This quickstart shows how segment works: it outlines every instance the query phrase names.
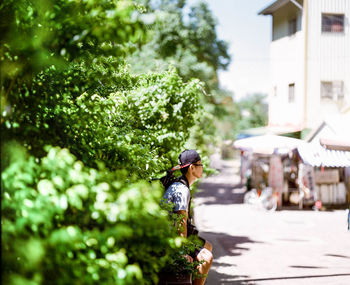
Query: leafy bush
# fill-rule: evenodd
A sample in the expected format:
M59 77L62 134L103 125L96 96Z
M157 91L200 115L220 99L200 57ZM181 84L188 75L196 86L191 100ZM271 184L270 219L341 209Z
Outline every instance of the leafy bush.
M178 153L186 144L202 110L199 104L203 86L198 80L184 81L177 71L171 68L160 73L131 74L125 61L126 55L147 39L147 15L142 7L130 1L92 0L75 1L69 0L7 0L0 4L1 109L2 152L1 157L2 179L2 280L4 284L93 284L99 282L106 284L152 284L157 282L158 272L168 264L182 262L182 254L192 247L176 235L166 214L159 206L162 191L158 184L146 182L174 163ZM202 133L198 130L195 142L201 141ZM193 271L195 265L185 265Z
M2 173L2 254L5 259L2 265L3 284L69 284L93 284L98 280L104 284L146 284L155 283L157 279L157 271L164 266L170 253L180 245L169 225L166 211L160 209L159 203L162 192L159 185L141 181L133 183L128 181L125 171L110 172L103 168L97 169L88 168L65 149L48 147L48 154L37 163L34 157L19 157Z
M11 114L6 117L7 128L3 129L3 133L10 138L19 138L23 143L31 146L31 152L39 154L44 145L49 144L67 148L86 164L90 166L96 166L96 161L102 160L109 169L125 169L141 177L149 179L170 166L169 161L173 161L172 156L179 151L190 135L190 129L198 120L197 113L201 110L198 99L201 91L201 85L197 79L185 84L174 70L160 74L154 74L139 76L132 76L126 71L114 74L115 83L123 81L118 85L114 85L112 90L95 90L91 88L80 95L73 91L75 86L68 87L66 93L56 96L55 91L61 87L51 83L58 77L65 78L63 75L49 68L42 77L40 73L35 79L32 87L28 92L36 92L38 96L33 95L23 98L24 104L12 104ZM87 75L88 71L79 79L91 83L94 79ZM76 82L72 85L83 86ZM22 89L20 95L26 92Z

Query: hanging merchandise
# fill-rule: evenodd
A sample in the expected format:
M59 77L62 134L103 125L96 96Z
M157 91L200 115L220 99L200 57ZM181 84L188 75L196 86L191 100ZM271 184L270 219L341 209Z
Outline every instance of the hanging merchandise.
M315 176L314 169L311 165L303 164L305 163L300 163L299 165L298 178L299 189L300 189L302 195L304 195L306 201L309 200L309 201L313 201L317 200L316 193L315 189L316 191Z

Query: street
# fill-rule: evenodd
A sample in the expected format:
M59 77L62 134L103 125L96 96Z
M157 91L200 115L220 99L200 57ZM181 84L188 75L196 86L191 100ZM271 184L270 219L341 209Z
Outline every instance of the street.
M202 179L195 195L195 220L201 236L210 241L213 245L214 262L207 279L207 285L226 284L270 284L274 285L297 284L321 284L344 285L350 284L350 231L347 231L347 212L343 210L324 211L302 210L287 208L274 212L268 212L253 208L243 203L244 188L240 185L239 172L239 160L222 161L217 154L211 158L213 168L219 169L219 173L210 177Z

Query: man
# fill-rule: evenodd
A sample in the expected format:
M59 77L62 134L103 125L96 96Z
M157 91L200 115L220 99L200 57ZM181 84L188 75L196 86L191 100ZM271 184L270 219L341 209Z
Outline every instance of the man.
M199 154L194 150L184 150L179 156L179 165L178 167L182 173L181 182L177 181L171 184L167 189L163 197L166 201L174 204L173 211L177 214L181 215L181 220L178 226L179 234L183 237L188 237L187 226L190 210L190 202L191 198L190 187L196 180L202 177L203 167ZM193 256L197 261L202 261L204 262L197 267L200 274L207 274L211 266L213 260L212 249L212 245L207 241L203 241L203 247L197 250L196 251ZM195 285L204 284L206 277L194 280ZM186 256L187 260L191 262L193 261L192 256Z

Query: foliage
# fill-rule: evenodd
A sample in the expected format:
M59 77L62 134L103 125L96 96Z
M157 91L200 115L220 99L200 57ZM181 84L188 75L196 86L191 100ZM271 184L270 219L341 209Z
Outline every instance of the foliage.
M64 75L49 71L45 71L45 76L38 75L38 84L35 79L31 89L44 95L43 98L30 96L24 98L25 104L13 105L12 112L8 117L8 129L3 130L6 135L13 137L18 137L26 144L33 144L32 148L40 149L46 144L58 145L69 148L77 157L90 166L96 166L96 161L103 160L107 167L111 169L122 168L148 179L170 166L172 151L179 151L189 136L188 129L197 121L196 112L199 108L198 97L200 90L200 85L198 81L192 81L187 84L183 83L177 74L173 71L145 76L132 76L126 71L113 74L114 82L121 82L119 86L114 84L111 91L95 90L100 93L86 91L77 97L73 89L80 84L74 81L63 96L55 96L55 89L61 87L49 83ZM79 78L92 82L90 71L73 70L68 73L74 72L84 74Z
M180 0L149 1L148 9L155 17L155 21L149 28L150 39L133 53L128 56L131 68L136 74L151 70L159 72L165 71L170 65L176 68L185 82L193 78L199 78L203 83L204 96L200 96L200 105L204 107L197 127L191 133L195 135L190 139L196 146L205 145L202 151L208 150L207 144L215 145L221 136L226 135L221 132L221 120L229 121L232 114L232 95L219 89L218 82L218 77L217 73L219 69L226 69L230 61L230 56L228 52L228 44L218 38L216 30L217 22L207 4L203 1L196 3L184 10L186 1ZM199 131L202 135L197 135Z
M233 102L232 100L228 100L228 97L222 97L227 107L227 116L222 116L222 120L219 121L219 125L222 132L222 135L225 140L231 140L236 139L236 135L243 131L247 129L259 127L266 126L267 122L268 114L268 107L266 101L266 95L257 93L248 95L237 102Z
M165 166L156 160L163 155L169 156L169 151L179 148L186 140L189 134L188 129L195 124L195 113L199 111L198 98L201 87L197 80L184 85L175 71L156 74L133 76L127 71L120 52L137 39L137 35L143 35L142 16L128 1L104 1L101 6L99 1L84 1L80 3L73 1L59 1L52 8L52 17L41 15L38 7L38 13L32 12L36 5L27 6L28 16L16 12L13 20L17 25L9 25L8 39L6 45L9 51L4 53L4 57L17 58L18 63L15 68L21 73L13 75L7 67L9 63L6 59L2 65L5 71L3 78L2 99L4 103L2 132L10 139L14 138L19 139L35 154L42 155L41 148L46 144L57 145L67 147L85 163L93 166L94 159L101 158L112 168L123 166L132 172L145 173L149 168L156 167L150 176ZM48 60L38 61L32 54L34 47L18 45L18 39L34 33L34 38L38 38L42 33L51 35L42 38L38 45L47 47L46 53L51 52ZM23 10L25 2L9 2L2 9ZM42 69L36 73L26 73L27 69L35 70L39 62ZM58 57L64 65L52 65ZM99 26L106 26L112 29L104 29L98 33ZM139 166L137 162L140 156L145 158ZM45 9L53 3L44 1ZM118 30L110 22L119 23ZM96 19L102 21L96 28ZM28 26L23 24L28 17ZM46 33L41 32L44 26ZM76 18L80 19L77 26Z
M161 192L159 185L140 181L133 183L129 182L125 171L110 172L103 168L97 169L88 168L65 149L47 147L48 154L37 163L33 156L16 156L15 161L2 173L2 254L6 259L2 266L3 284L66 284L74 282L76 284L95 284L98 280L104 284L145 284L156 283L157 279L156 269L164 266L170 254L181 245L181 239L176 238L168 223L167 212L160 209L159 203ZM17 151L12 146L13 156Z
M3 228L2 243L2 276L4 284L92 284L98 282L106 284L152 284L157 282L157 275L184 242L173 232L166 213L159 208L161 192L157 186L146 182L174 163L178 153L189 139L191 130L200 117L199 98L204 86L197 80L183 80L176 70L169 68L162 72L133 75L128 69L124 57L148 39L147 27L152 21L152 16L144 12L144 8L130 1L86 0L81 1L67 0L7 0L0 3L1 19L1 75L2 197Z
M268 107L265 101L267 95L261 94L250 94L242 99L238 102L238 106L240 110L240 118L238 126L238 130L242 130L256 127L265 126L267 123L267 117Z
M199 2L191 6L188 14L184 14L184 9L185 1L181 0L170 1L166 0L161 1L148 5L148 10L153 12L156 20L149 30L150 37L151 39L138 50L130 56L131 65L134 70L140 72L147 70L165 70L170 64L176 67L182 77L186 81L192 78L198 78L204 82L207 92L218 87L217 71L220 69L226 69L230 61L230 57L227 51L229 44L217 38L216 27L217 23L206 2Z
M201 3L191 8L186 21L183 13L185 0L163 0L156 4L146 0L131 1L125 0L5 0L0 3L0 59L2 152L1 157L2 181L2 280L4 284L96 284L155 284L160 270L180 268L194 272L197 263L188 264L182 255L192 251L196 242L177 237L167 213L159 207L161 190L156 182L147 182L175 163L179 151L185 147L201 149L204 163L208 163L206 142L213 142L216 128L213 117L230 112L222 107L230 96L218 90L217 69L226 69L229 59L226 43L218 39L215 29L216 22L206 4Z
M86 1L46 0L39 1L13 0L6 0L1 5L1 32L3 36L1 40L1 58L3 62L1 79L7 94L11 89L11 83L22 82L31 82L32 76L44 68L53 65L61 67L79 57L84 57L91 52L94 56L106 54L117 56L124 55L131 43L140 42L144 33L144 29L140 14L131 1L122 1L96 0Z
M172 252L167 261L166 265L161 269L160 275L165 276L180 274L186 274L193 273L193 279L200 278L203 276L197 271L197 266L203 263L203 261L192 260L194 261L189 263L185 256L192 256L196 249L199 249L203 245L202 242L197 235L190 235L186 238L180 238L178 237L175 241L180 248ZM174 204L168 202L162 201L161 206L162 209L168 212L170 220L173 225L178 225L173 228L177 228L177 231L183 231L183 219L186 217L173 212Z

